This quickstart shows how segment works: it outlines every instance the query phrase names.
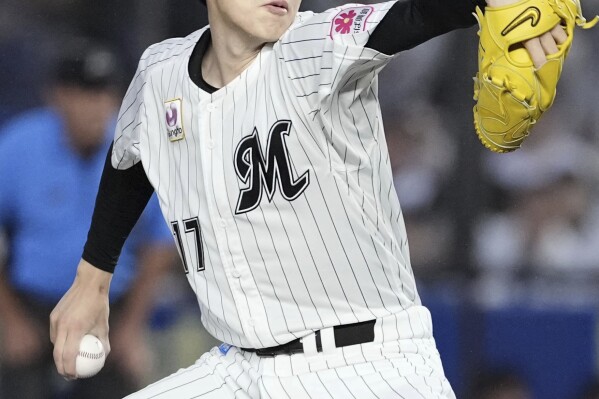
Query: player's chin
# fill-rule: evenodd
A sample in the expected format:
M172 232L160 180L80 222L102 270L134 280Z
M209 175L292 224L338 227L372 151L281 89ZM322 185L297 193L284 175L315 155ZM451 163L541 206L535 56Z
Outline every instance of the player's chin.
M259 38L266 42L274 42L280 39L281 37L287 30L290 27L293 20L292 18L288 18L282 17L274 18L269 16L269 17L264 18L262 23L254 24L253 27L254 33L253 31L254 36Z

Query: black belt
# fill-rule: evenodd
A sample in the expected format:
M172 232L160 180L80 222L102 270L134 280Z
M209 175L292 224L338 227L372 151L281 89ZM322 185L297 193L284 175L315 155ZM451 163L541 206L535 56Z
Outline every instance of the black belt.
M335 347L341 347L365 343L374 341L374 330L375 320L370 321L336 326L334 328ZM254 352L259 356L264 357L272 357L278 355L289 355L299 353L303 353L303 345L299 338L278 346L257 349L251 348L241 348L243 351ZM322 346L320 330L314 332L317 350L322 353Z

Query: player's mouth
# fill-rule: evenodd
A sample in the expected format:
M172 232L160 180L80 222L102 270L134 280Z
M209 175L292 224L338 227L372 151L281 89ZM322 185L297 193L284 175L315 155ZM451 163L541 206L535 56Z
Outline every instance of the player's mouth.
M285 0L276 0L264 5L270 12L276 15L286 15L288 12L289 6L287 1Z

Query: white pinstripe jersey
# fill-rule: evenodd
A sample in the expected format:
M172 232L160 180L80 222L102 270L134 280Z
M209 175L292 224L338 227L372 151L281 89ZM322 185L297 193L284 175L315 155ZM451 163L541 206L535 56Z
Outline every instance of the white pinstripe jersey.
M320 328L381 318L398 325L398 336L408 338L430 335L430 317L420 303L410 265L405 228L394 187L377 96L377 73L393 58L365 47L370 34L394 2L369 6L347 5L319 14L300 12L294 23L278 42L264 46L255 61L235 80L212 94L202 90L190 79L188 68L190 54L207 27L184 38L166 40L147 49L121 106L112 159L113 166L124 170L141 161L182 252L188 279L198 298L204 325L216 338L241 347L266 347L281 344Z

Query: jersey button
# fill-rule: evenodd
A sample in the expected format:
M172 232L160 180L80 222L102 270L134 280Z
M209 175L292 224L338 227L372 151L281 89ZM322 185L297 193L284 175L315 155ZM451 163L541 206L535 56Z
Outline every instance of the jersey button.
M215 111L217 107L216 106L215 104L211 103L210 102L207 106L207 110L210 112Z
M210 150L214 149L215 145L214 146L214 142L213 140L209 140L207 146Z
M253 319L249 319L248 318L247 323L250 327L254 327L255 325L255 320Z
M220 227L224 228L223 229L227 227L227 224L225 220L223 219L221 219L220 222Z
M237 278L235 279L239 279L241 277L241 273L236 269L232 271L232 277Z

